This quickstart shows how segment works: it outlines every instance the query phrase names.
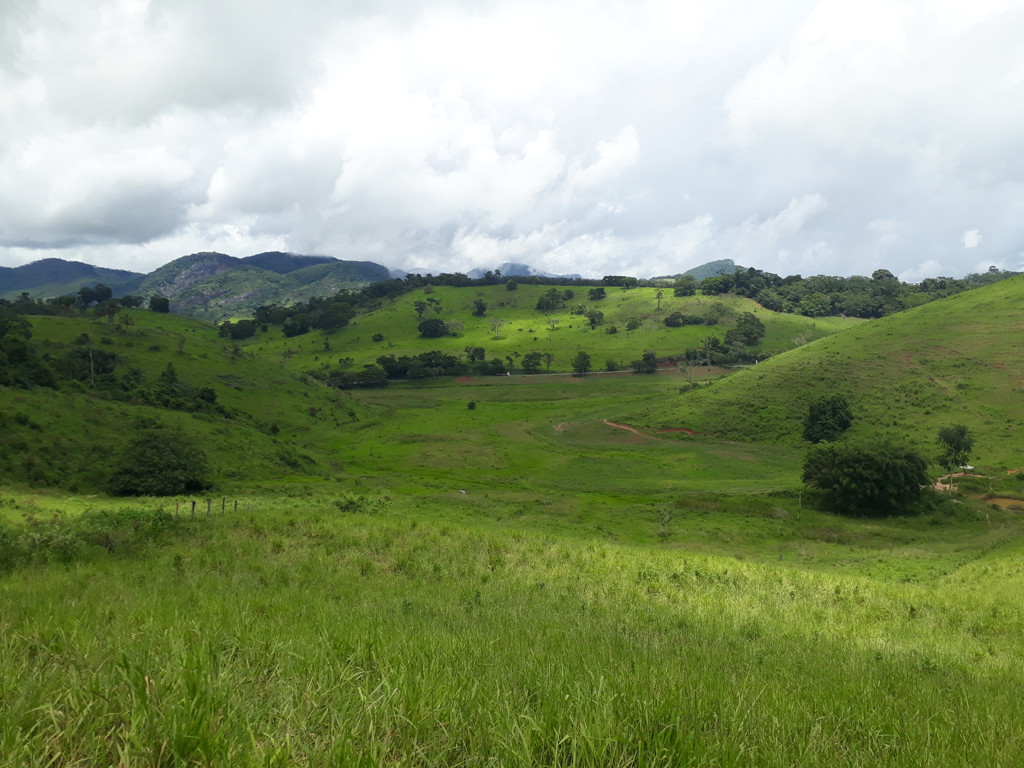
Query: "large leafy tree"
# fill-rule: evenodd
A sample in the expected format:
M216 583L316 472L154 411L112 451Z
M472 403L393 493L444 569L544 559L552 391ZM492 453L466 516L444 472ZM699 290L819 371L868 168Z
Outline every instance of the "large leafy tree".
M697 286L696 282L693 276L689 275L683 275L675 280L673 287L673 292L676 297L682 297L691 296L695 294Z
M449 330L445 322L437 318L430 318L419 323L418 330L423 337L430 338L436 338L444 336L448 334Z
M911 448L880 441L871 444L827 443L811 447L806 456L803 469L803 480L806 485L819 491L827 506L837 512L870 516L886 516L913 512L928 483L926 459Z
M747 346L757 344L766 332L763 322L750 312L745 312L740 315L735 326L726 333L725 342L730 345L737 343Z
M853 418L849 403L843 395L834 395L818 399L810 405L804 421L804 439L814 443L834 441L851 426Z
M200 491L209 487L207 472L207 461L205 453L193 440L183 433L168 429L148 429L140 431L129 441L115 461L114 470L108 482L108 491L117 496L166 496Z
M540 367L543 360L543 356L542 352L532 351L525 354L522 359L521 364L524 370L528 373L535 373Z
M586 351L579 351L573 360L572 367L575 374L582 376L586 374L591 368L591 357Z

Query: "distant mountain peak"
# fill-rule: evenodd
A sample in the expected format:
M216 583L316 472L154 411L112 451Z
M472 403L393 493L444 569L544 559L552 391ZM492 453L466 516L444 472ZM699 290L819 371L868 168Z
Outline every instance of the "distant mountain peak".
M257 254L240 259L244 263L280 274L285 274L314 265L339 261L335 257L294 254L289 252L271 251Z

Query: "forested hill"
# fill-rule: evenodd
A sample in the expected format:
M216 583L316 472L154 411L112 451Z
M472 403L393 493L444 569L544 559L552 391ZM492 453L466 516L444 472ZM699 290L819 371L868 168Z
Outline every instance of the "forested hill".
M126 293L142 278L142 274L124 270L101 268L80 262L49 258L18 267L0 267L0 299L13 300L25 291L35 298L47 298L76 293L83 285L104 284L118 294Z

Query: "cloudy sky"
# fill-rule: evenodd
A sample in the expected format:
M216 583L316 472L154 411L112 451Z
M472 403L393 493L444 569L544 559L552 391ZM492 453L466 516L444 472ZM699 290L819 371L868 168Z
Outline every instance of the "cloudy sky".
M271 249L371 260L396 268L459 272L515 260L552 273L653 275L675 273L719 257L783 274L867 274L882 266L908 280L1024 265L1024 0L782 0L772 3L725 0L464 0L291 0L1 0L0 13L0 265L15 266L49 256L146 272L184 254L212 249L240 257Z

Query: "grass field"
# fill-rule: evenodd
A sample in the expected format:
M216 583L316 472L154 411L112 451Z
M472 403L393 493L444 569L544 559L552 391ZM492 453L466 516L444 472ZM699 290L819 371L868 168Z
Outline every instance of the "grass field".
M685 371L569 376L556 364L550 374L394 383L386 389L333 391L302 372L344 356L359 362L438 347L407 332L416 319L409 296L330 337L265 335L237 347L197 321L139 311L127 328L85 319L33 318L33 343L57 358L86 335L153 379L171 362L184 382L214 388L226 414L190 413L144 406L74 381L57 390L0 390L0 459L6 470L0 489L0 763L31 766L112 765L1011 766L1024 763L1024 602L1024 483L1017 472L1017 371L1012 342L1023 292L1011 280L871 324L765 316L767 346L792 347L816 333L827 337L737 372L702 371L695 389ZM809 398L828 390L849 393L860 434L894 435L929 446L937 424L966 422L976 434L980 477L960 477L958 492L909 518L844 518L813 509L799 483L804 447L795 437ZM112 499L96 492L124 435L155 421L193 434L209 453L214 489L197 497ZM636 332L611 334L567 326L507 325L493 341L485 318L445 344L486 346L489 357L538 344L562 356L600 340L598 359L690 343L660 322L652 290L615 291L601 305L615 319L646 315ZM476 294L437 288L443 315L463 317ZM512 291L484 289L490 312L511 294L532 309L536 286Z
M6 763L25 765L865 765L1017 765L1022 757L1021 636L1019 520L952 518L930 531L912 522L844 523L846 541L805 541L820 557L798 561L791 536L813 537L822 519L682 507L666 538L647 543L614 541L583 524L542 526L495 501L473 512L438 498L312 493L244 499L240 513L166 523L157 536L122 552L84 546L67 562L29 564L0 582L2 608L0 746ZM907 559L909 568L872 577L853 562Z

